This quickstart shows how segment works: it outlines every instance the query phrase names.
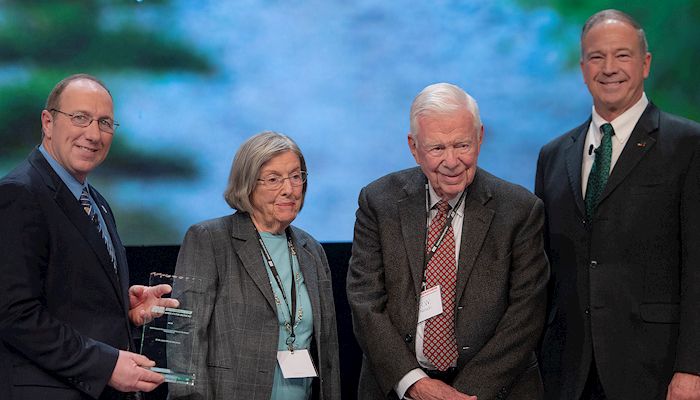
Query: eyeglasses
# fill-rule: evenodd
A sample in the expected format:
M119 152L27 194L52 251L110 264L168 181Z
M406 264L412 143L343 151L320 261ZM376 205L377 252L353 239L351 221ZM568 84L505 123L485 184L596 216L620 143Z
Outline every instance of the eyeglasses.
M119 124L110 118L102 118L96 119L87 114L80 112L73 113L73 114L64 112L54 108L48 110L52 112L57 112L66 116L70 117L71 122L75 126L84 128L90 126L93 121L97 121L99 130L108 133L113 134L115 130L119 125Z
M286 177L284 177L274 174L268 176L257 180L267 187L272 190L279 189L283 184L284 180L289 180L291 186L296 187L303 185L307 179L307 171L298 171L300 172L295 172Z

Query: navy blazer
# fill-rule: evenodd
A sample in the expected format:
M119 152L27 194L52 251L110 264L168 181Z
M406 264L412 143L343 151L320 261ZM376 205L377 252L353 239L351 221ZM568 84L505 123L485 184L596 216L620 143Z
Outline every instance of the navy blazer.
M543 147L539 156L536 179L536 193L546 204L546 245L552 268L547 326L541 349L541 363L547 399L578 399L585 383L591 362L594 358L603 389L609 398L644 399L665 399L668 384L675 371L700 374L700 129L697 123L662 112L650 103L640 118L610 175L597 209L591 220L586 221L581 183L581 167L584 143L590 120Z
M113 215L106 201L94 188L90 187L91 194L102 214L114 244L119 276L116 276L106 247L101 236L76 199L40 152L36 148L27 159L0 181L0 308L0 399L42 398L47 399L73 399L112 398L117 393L106 386L117 360L119 349L130 350L132 342L128 317L128 271L125 251L117 232Z

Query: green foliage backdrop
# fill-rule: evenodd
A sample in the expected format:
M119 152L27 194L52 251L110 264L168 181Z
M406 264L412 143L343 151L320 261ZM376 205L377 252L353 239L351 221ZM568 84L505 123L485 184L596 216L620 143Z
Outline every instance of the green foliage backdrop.
M630 14L644 27L652 56L651 72L646 84L646 90L651 100L663 109L700 122L700 76L695 69L700 63L700 0L669 0L665 1L649 0L519 0L521 4L532 8L545 6L554 8L564 17L565 21L581 27L589 16L598 11L610 8L615 8ZM578 65L579 49L571 49L572 64Z
M162 13L168 13L167 1L153 1L143 4L132 1L107 1L89 0L67 1L43 0L0 0L0 65L14 68L17 72L8 74L13 78L0 82L0 171L7 171L27 155L41 140L40 116L46 97L54 85L65 76L79 72L89 73L99 77L111 74L149 73L154 74L176 71L202 74L214 72L210 62L189 45L128 22L114 24L109 17L122 13L133 14L137 8L159 8ZM122 128L114 133L120 137L113 142L108 161L90 178L101 188L108 188L124 180L147 181L154 178L193 179L199 174L186 150L153 152L129 142L126 130ZM170 243L177 243L181 238L166 216L150 213L141 206L116 210L124 236L128 237L130 243L153 243L164 239Z

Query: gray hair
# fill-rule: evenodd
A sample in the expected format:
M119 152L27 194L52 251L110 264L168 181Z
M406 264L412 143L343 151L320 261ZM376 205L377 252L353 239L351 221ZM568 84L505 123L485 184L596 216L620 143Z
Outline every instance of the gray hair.
M582 44L584 38L593 27L606 21L613 20L628 24L635 29L637 33L642 56L644 56L648 51L648 42L644 31L641 25L630 15L622 11L614 9L607 9L598 12L589 17L582 28L581 39ZM583 51L583 46L581 46L581 58L583 59L584 56Z
M252 194L258 182L259 174L264 164L276 156L289 151L295 153L299 158L302 171L306 171L306 162L297 144L288 136L272 131L264 131L253 136L244 142L238 150L232 163L227 186L224 192L224 198L231 208L245 212L252 213L253 207L251 201ZM303 183L301 207L303 205L303 200L307 187L308 181Z
M419 129L418 119L422 116L432 114L451 114L465 107L474 118L474 129L479 130L482 126L477 102L461 88L455 85L447 83L438 83L427 86L414 98L410 111L410 135L415 139Z

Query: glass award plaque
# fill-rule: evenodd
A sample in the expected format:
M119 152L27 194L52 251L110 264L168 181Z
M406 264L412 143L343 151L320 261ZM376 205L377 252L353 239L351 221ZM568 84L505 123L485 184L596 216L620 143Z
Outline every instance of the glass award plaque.
M204 288L202 279L193 277L185 277L154 272L149 275L149 286L155 286L161 284L169 284L172 288L172 292L164 297L176 298L180 303L178 308L173 308L156 306L151 310L154 316L152 320L143 326L141 340L140 353L156 362L156 366L151 368L152 371L162 374L168 383L179 384L194 386L196 382L196 360L193 354L194 344L193 342L196 328L196 312L201 306L202 296Z

